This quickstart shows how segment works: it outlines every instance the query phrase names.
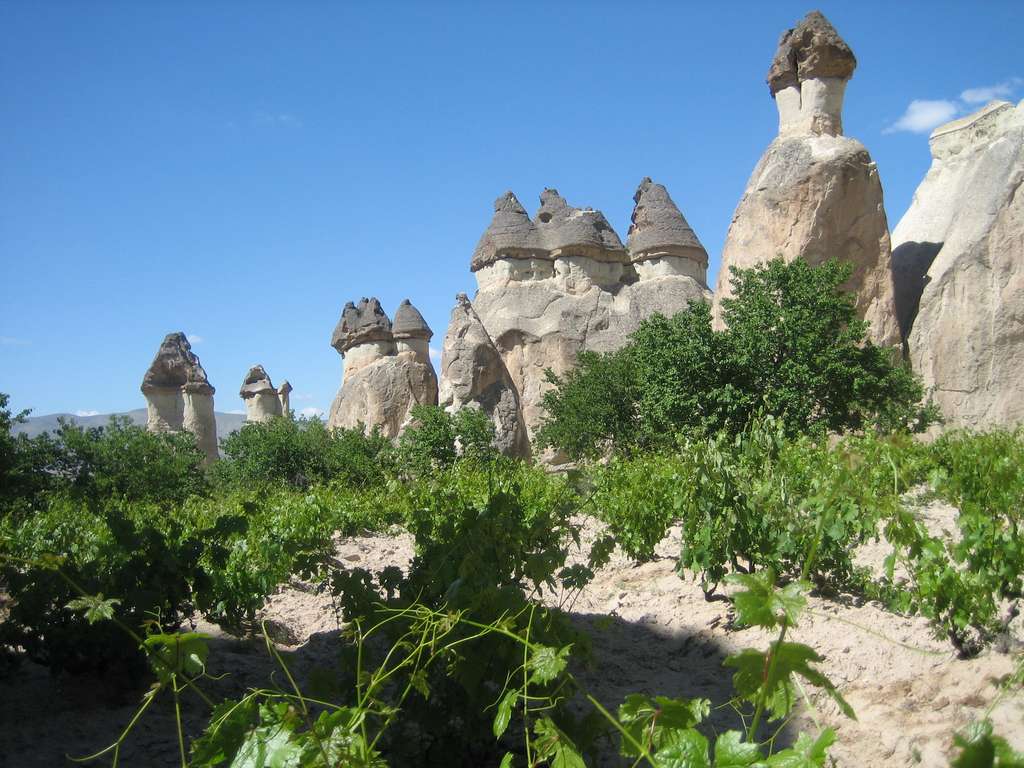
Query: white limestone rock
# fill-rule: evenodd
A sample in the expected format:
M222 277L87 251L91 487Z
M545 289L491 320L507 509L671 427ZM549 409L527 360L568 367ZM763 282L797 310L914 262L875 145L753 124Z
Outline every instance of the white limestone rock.
M1024 176L1024 101L1017 105L995 101L970 116L937 127L930 138L933 163L914 195L913 203L893 232L898 305L912 365L933 393L949 426L981 428L1024 422Z
M278 391L273 385L269 376L261 364L251 368L247 374L240 389L240 396L245 402L247 423L263 423L282 416L282 404Z
M530 450L526 429L522 419L518 394L499 353L465 293L459 293L456 299L442 349L439 404L451 413L465 407L478 408L488 415L494 424L496 446L503 454L524 457L529 456Z
M195 437L197 445L206 456L207 464L219 458L213 398L215 391L184 333L178 332L166 336L144 377L141 388L147 402L147 429L152 432L191 432Z
M870 323L869 338L879 345L898 345L900 336L895 310L890 241L877 167L862 143L841 135L842 91L856 64L852 53L821 13L814 12L785 34L767 79L780 115L780 131L755 168L731 222L723 250L714 303L716 326L722 328L722 300L732 296L730 267L748 268L780 256L788 262L800 258L815 266L834 257L854 263L854 271L845 288L855 294L858 314Z

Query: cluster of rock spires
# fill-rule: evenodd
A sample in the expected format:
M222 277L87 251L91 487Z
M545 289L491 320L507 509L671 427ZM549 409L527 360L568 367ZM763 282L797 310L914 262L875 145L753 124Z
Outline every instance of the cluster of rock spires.
M406 299L390 321L376 297L345 305L330 343L344 359L343 381L327 420L331 427L377 427L393 438L408 425L414 405L439 403L447 409L480 408L494 421L499 449L508 454L529 456L531 439L541 420L546 368L564 374L582 350L610 351L621 347L643 319L655 313L672 316L693 301L711 302L716 324L722 326L722 300L731 296L730 267L749 267L775 257L818 264L836 257L854 264L848 285L875 344L901 349L933 393L949 425L983 427L1024 421L1024 193L1024 106L995 101L976 114L937 128L931 138L933 164L891 242L878 172L865 146L842 133L843 96L857 63L852 51L822 14L813 12L783 34L766 79L779 114L779 131L755 168L730 224L714 296L706 285L707 252L664 187L645 177L636 190L631 224L625 246L600 210L570 205L555 189L544 189L533 218L511 191L495 200L493 217L469 261L479 287L473 300L458 293L443 345L439 385L429 355L430 327ZM210 457L217 453L211 387L182 333L168 336L144 381L152 429L193 429ZM247 375L241 391L251 422L288 414L287 383L277 391L259 365Z

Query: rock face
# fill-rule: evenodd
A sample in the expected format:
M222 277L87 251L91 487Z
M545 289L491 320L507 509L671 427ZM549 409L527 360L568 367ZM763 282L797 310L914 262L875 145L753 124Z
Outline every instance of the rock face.
M278 391L273 385L268 375L262 365L258 365L251 368L245 378L240 390L240 397L244 400L246 408L246 422L251 423L257 423L269 421L274 418L282 416L282 405Z
M406 299L398 309L395 328L376 298L363 298L358 305L349 302L344 308L330 343L345 359L342 384L329 413L328 426L334 428L354 428L361 424L368 429L379 427L384 435L390 438L397 437L410 420L411 409L417 405L436 405L438 393L437 379L429 358L429 343L432 333L417 310Z
M498 351L465 294L460 292L457 297L445 338L442 353L439 404L451 413L464 407L478 407L491 418L495 428L497 448L507 455L527 457L530 451L526 429L522 419L518 394Z
M506 387L506 376L518 398L522 422L530 439L542 420L541 398L550 385L544 380L546 367L560 374L572 368L581 350L609 351L622 347L643 319L657 312L670 316L684 309L690 301L711 299L706 284L707 253L663 187L645 178L637 189L628 249L599 210L572 207L555 189L544 189L536 217L532 221L514 194L507 192L495 202L493 220L477 245L470 264L479 286L470 310L457 303L444 349L451 349L452 375L461 384L443 387L452 404L469 395L455 396L454 389L477 393L481 385L464 383L474 380L462 360L490 354L484 351L493 345L505 367L488 381ZM470 354L457 336L475 325L468 312L474 311L489 344L478 342ZM519 440L510 432L509 445Z
M779 133L756 166L733 217L726 240L715 295L714 310L717 326L722 327L722 299L731 297L730 267L747 268L780 256L788 262L799 258L816 265L834 257L854 263L854 272L845 288L855 293L858 313L870 323L869 338L881 345L898 345L900 338L895 310L889 233L877 169L865 147L856 140L842 136L841 108L846 84L857 64L852 52L825 17L815 11L783 35L767 77L779 114Z
M290 393L293 389L293 388L289 381L285 380L279 388L278 393L282 415L287 418L291 418L292 414L290 407Z
M166 336L143 379L141 390L147 400L147 429L152 432L170 432L189 431L195 436L198 447L206 454L208 463L219 457L213 398L216 389L207 381L207 376L184 333L178 332Z
M933 161L908 210L893 233L898 308L913 368L930 388L949 425L980 428L1024 422L1024 174L1024 101L1017 105L995 101L974 114L936 128L929 139Z

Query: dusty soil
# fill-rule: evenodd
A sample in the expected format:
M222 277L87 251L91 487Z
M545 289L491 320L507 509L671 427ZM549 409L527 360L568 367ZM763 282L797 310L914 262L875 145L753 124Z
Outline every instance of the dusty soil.
M857 712L856 722L843 717L831 700L808 689L809 702L778 737L784 744L802 730L833 724L839 737L831 752L836 766L948 766L953 731L982 716L996 697L998 680L1013 670L1013 656L994 648L971 660L958 660L949 642L935 639L925 619L896 616L875 605L811 596L805 617L789 637L812 646L826 658L821 666ZM638 566L617 552L570 608L573 620L593 637L593 662L575 667L580 683L611 708L632 692L710 698L716 705L728 699L731 674L720 665L726 656L744 647L764 648L770 639L759 630L733 628L727 601L706 601L698 584L676 576L674 555L679 550L679 530L674 528L658 547L658 560ZM0 767L67 766L66 755L82 756L111 743L129 720L142 692L126 694L96 678L51 678L44 669L27 662L0 680ZM271 597L264 611L279 649L290 661L300 679L313 667L329 665L334 658L339 623L329 594L298 580ZM209 669L231 675L205 687L216 697L267 684L274 672L261 641L237 639L208 624L197 627L212 635ZM177 766L173 706L158 701L121 750L122 766ZM407 564L413 552L411 536L398 530L390 534L338 540L337 563L374 569ZM1024 697L1019 693L1003 699L989 714L998 729L1018 749L1024 749ZM920 511L932 530L952 530L956 510L932 503ZM195 735L204 723L204 709L185 697L185 731ZM860 551L860 561L879 565L887 553L884 541ZM730 709L722 708L710 718L715 730L737 726ZM600 533L600 523L583 519L584 547ZM547 602L557 604L563 595L544 595ZM1013 642L1024 639L1018 621ZM609 755L607 765L619 764Z

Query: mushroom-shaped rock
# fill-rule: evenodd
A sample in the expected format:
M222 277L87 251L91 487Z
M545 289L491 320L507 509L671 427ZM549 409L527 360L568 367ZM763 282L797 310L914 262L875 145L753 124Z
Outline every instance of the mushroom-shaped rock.
M141 390L147 400L147 429L152 432L171 432L188 431L195 435L197 445L206 455L208 463L219 457L213 399L214 388L208 381L207 376L184 333L178 332L166 336L149 368L144 375Z
M471 262L471 271L474 272L503 258L527 259L532 258L546 258L547 254L540 242L536 227L519 201L510 190L495 201L492 221L475 248Z
M671 269L673 274L690 274L704 283L708 261L708 255L691 227L673 201L665 187L646 177L641 182L634 196L635 205L628 235L628 248L631 259L643 278L643 270L654 269L656 265L644 262L663 262L663 269Z
M536 217L536 224L542 244L552 259L562 256L581 256L607 262L627 262L626 251L614 230L600 211L589 208L578 209L572 206L554 189L547 188L540 195L541 206Z
M804 132L835 135L842 134L841 112L846 83L852 76L857 63L852 51L828 20L819 11L812 11L796 26L783 34L767 76L767 83L778 108L780 119L780 132Z
M341 316L332 336L331 345L344 356L349 349L362 344L376 342L391 342L393 338L391 323L376 297L368 298L363 297L357 306L349 301L343 309Z
M289 381L285 380L280 386L277 391L278 396L281 408L281 414L285 417L291 417L290 404L290 393L293 389L293 388Z
M278 390L273 386L269 376L262 365L256 365L250 369L243 382L240 392L240 396L245 402L247 414L247 422L264 422L282 415L281 401L278 394Z
M432 366L429 356L429 341L432 337L433 333L419 311L411 304L409 300L405 299L396 311L393 326L393 334L396 342L397 354L410 354L421 363Z

